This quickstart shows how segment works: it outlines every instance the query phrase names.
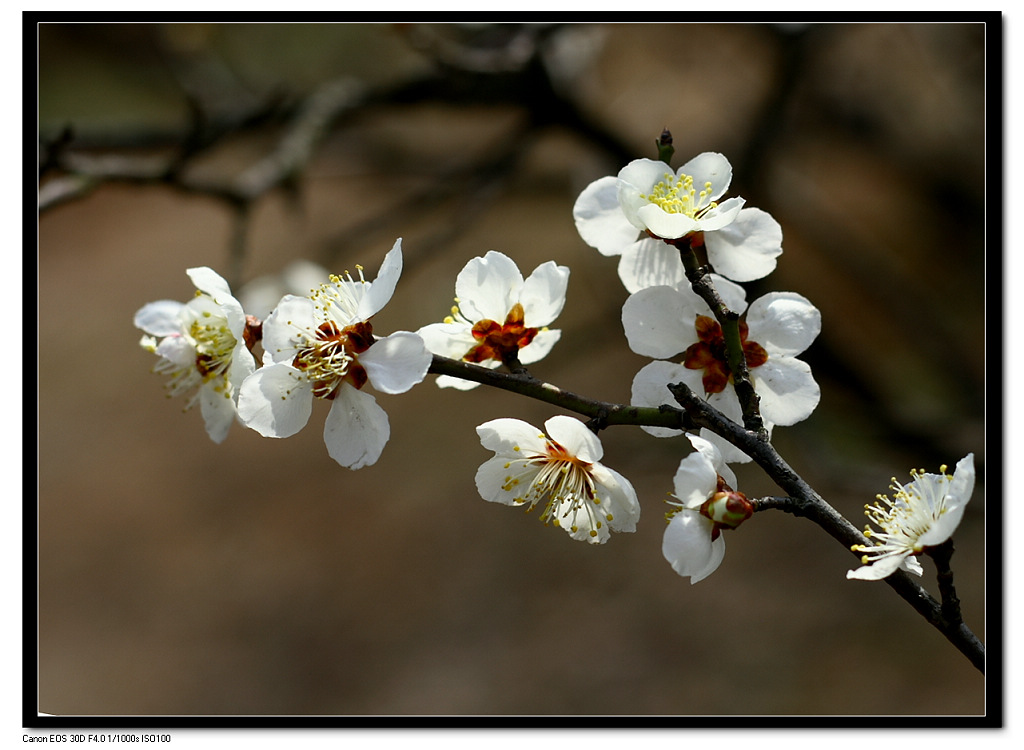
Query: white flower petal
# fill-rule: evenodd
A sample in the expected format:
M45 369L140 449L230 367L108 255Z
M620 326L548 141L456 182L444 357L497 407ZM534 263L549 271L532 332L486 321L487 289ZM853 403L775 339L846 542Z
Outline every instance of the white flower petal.
M202 385L199 390L199 402L206 429L211 439L216 443L222 443L226 438L230 428L236 417L236 410L234 401L222 390L216 390L212 381Z
M561 312L565 304L566 292L570 271L569 267L556 265L552 260L539 265L524 282L518 300L523 305L525 325L532 328L544 327L552 323Z
M735 446L720 436L703 427L700 431L699 435L716 446L722 455L724 461L731 463L747 463L751 461L751 457ZM771 425L767 423L765 425L770 437L771 431Z
M156 354L181 367L193 368L196 360L196 350L192 341L188 338L178 335L171 335L162 339L155 349Z
M751 378L760 400L760 410L764 419L775 425L786 426L792 425L809 417L820 401L820 388L812 376L810 368L805 362L789 357L769 358L765 364L751 370Z
M666 359L684 351L698 340L694 326L698 311L695 303L700 301L694 294L686 295L669 286L657 286L639 290L631 295L624 303L621 315L623 327L630 349L638 354L655 358Z
M915 556L908 556L903 561L900 567L900 569L904 570L919 577L923 575L923 568Z
M621 169L617 176L620 186L624 183L634 186L642 192L649 193L651 188L659 182L665 179L665 175L675 175L674 171L664 162L645 158L641 158L632 161Z
M226 299L234 300L228 283L218 274L208 267L202 267L190 268L185 271L197 289L213 298L216 302L221 303Z
M578 419L564 415L557 415L545 421L545 432L553 440L560 445L570 454L585 462L592 463L599 461L603 455L603 447L597 436Z
M641 507L632 484L621 474L601 464L596 464L590 468L596 481L596 493L601 500L600 507L606 516L605 520L609 528L617 532L634 532L640 516ZM607 519L608 514L612 514L612 520Z
M613 176L606 176L587 186L577 199L573 209L573 215L576 227L581 237L588 245L597 249L602 255L609 256L619 255L624 248L636 240L638 229L626 219L620 206L618 197L617 178Z
M735 488L737 484L736 476L724 459L719 448L713 443L709 441L704 437L688 434L687 438L694 448L707 459L715 470L717 474L721 476L729 486Z
M317 325L314 304L310 298L287 295L280 302L278 306L264 322L262 343L265 353L274 362L291 362L295 355L298 346L303 341L315 338Z
M254 359L243 340L239 340L233 351L231 364L228 374L228 379L231 385L233 398L236 403L241 385L248 376L254 373L256 366Z
M631 390L631 405L640 406L658 406L662 404L678 405L667 387L667 383L685 382L692 387L692 378L696 376L698 389L700 385L700 375L698 371L689 370L681 365L665 361L655 361L649 363L639 370L632 383ZM657 437L669 437L681 434L680 430L665 428L644 426L643 430Z
M500 454L485 461L478 469L475 476L475 483L482 498L488 501L513 506L527 492L539 470L539 466L509 461L508 455Z
M806 350L821 331L821 316L817 308L801 295L791 292L772 292L753 301L747 313L748 339L759 343L767 352L770 358L782 356L795 356Z
M546 329L538 332L530 344L520 349L518 355L520 363L526 365L534 363L546 357L553 347L560 339L561 331L556 329ZM495 366L499 365L497 361L492 360L489 362ZM487 362L481 364L487 365Z
M893 554L889 556L881 558L870 564L864 565L854 570L847 571L846 579L875 580L880 580L888 576L900 568L906 558L909 554L909 551L902 554Z
M409 332L399 331L377 341L358 357L359 362L365 370L369 380L375 389L384 393L396 394L405 392L423 380L431 363L432 358L421 337Z
M231 293L228 283L218 274L208 267L188 268L186 272L198 290L209 296L221 309L221 314L227 318L232 332L236 337L240 336L245 324L245 320L241 305Z
M479 387L480 383L452 376L443 375L439 375L436 379L437 386L443 388L454 388L458 390L470 390ZM495 360L487 360L476 365L488 369L497 369L501 363Z
M775 269L778 257L782 252L782 228L766 211L755 208L743 208L731 223L715 231L706 233L704 237L709 261L717 272L734 280L745 282L762 278Z
M515 263L504 254L494 251L488 251L484 256L471 259L459 273L456 280L456 294L460 309L465 317L472 321L493 320L500 324L504 322L508 313L516 302L524 282L521 274Z
M465 391L471 390L480 386L480 383L450 376L444 375L439 375L436 379L436 385L441 388L452 388ZM498 366L498 362L494 362L494 367Z
M593 516L580 506L574 506L570 501L563 501L558 503L553 515L559 522L559 527L566 531L572 539L593 544L604 544L610 539L611 533L610 527L601 516Z
M702 214L699 220L699 230L707 233L713 233L731 225L741 213L745 200L739 197L732 197Z
M460 359L474 347L477 343L472 334L472 328L464 323L455 322L451 323L435 323L424 326L417 331L423 340L425 345L430 352L453 359Z
M712 543L711 536L713 525L710 520L692 511L682 510L674 515L667 525L663 538L662 548L663 556L680 576L690 577L692 584L704 579L716 570L722 562L725 552L725 543L722 534Z
M698 509L715 492L717 485L718 472L715 466L703 452L696 450L681 460L673 479L674 495L685 508Z
M391 249L385 257L375 279L371 282L359 300L355 317L359 321L365 321L381 310L389 302L392 297L403 268L403 260L401 248L402 239L398 238Z
M648 287L665 285L670 286L678 286L688 284L678 248L656 239L645 237L623 248L618 267L618 274L627 291L632 293Z
M133 325L151 335L160 337L181 333L180 315L184 307L182 303L170 300L161 300L154 302L148 303L137 311L133 319Z
M699 229L699 222L693 218L683 213L668 213L659 206L652 203L646 203L637 208L636 215L639 221L657 237L667 239L677 239Z
M963 458L959 460L954 470L953 479L949 487L949 494L958 498L958 505L966 505L973 493L976 478L976 474L973 453L969 453Z
M505 456L522 456L545 455L547 443L544 435L535 427L521 420L508 418L499 418L480 425L475 428L484 448Z
M344 382L337 391L324 425L324 439L329 455L342 466L355 470L375 463L379 458L389 438L390 430L387 414L377 403L373 396L355 388Z
M621 169L618 174L617 185L618 202L627 221L640 231L646 231L646 224L638 217L638 210L643 206L649 205L648 199L642 196L649 195L656 184L673 174L671 168L663 162L646 159L638 159L631 162Z
M243 382L239 393L238 414L241 421L248 427L266 437L284 438L295 434L305 426L311 414L313 397L311 385L297 370L285 364L274 364L258 369Z
M678 169L676 175L690 175L693 179L693 184L698 193L703 190L706 183L710 182L712 186L709 200L718 200L728 189L731 183L732 175L732 170L730 162L724 155L714 152L704 152L692 158Z
M939 474L936 479L944 484L941 510L930 529L920 536L918 544L925 547L941 544L951 537L958 526L973 492L975 477L973 454L972 452L958 462L954 472L953 479L946 484L946 479ZM926 475L915 481L920 482L934 475Z

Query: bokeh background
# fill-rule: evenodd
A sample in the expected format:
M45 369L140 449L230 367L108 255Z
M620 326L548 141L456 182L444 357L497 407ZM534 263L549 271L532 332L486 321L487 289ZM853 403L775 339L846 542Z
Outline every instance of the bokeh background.
M863 505L915 465L932 471L974 451L980 479L955 540L954 569L966 623L986 640L985 420L985 27L980 24L658 24L541 26L348 24L40 25L39 110L42 173L39 230L39 711L56 714L123 715L663 714L685 716L808 715L978 715L992 709L983 676L886 585L845 580L856 559L815 526L776 511L763 512L729 537L726 559L714 576L692 587L661 559L663 501L688 443L618 426L602 433L606 463L633 480L644 508L638 531L597 547L578 543L529 514L480 500L472 476L486 458L473 427L494 417L513 416L540 425L557 410L501 391L442 392L429 381L401 396L377 396L391 418L392 438L378 464L351 473L325 453L320 403L305 431L287 440L267 440L238 426L219 447L207 438L199 411L166 399L131 317L146 301L189 298L188 266L210 265L236 288L306 258L337 272L362 264L372 275L397 236L404 237L405 269L393 302L374 320L375 331L412 330L446 315L461 266L492 248L513 256L525 273L550 258L572 269L561 343L532 372L562 387L609 401L628 402L631 377L647 361L629 351L618 320L624 293L614 264L578 239L570 211L583 186L653 149L663 127L673 132L678 164L705 150L721 151L735 166L732 193L772 213L783 227L785 251L774 274L748 286L748 299L774 289L800 292L821 308L824 331L805 355L822 387L822 403L808 421L775 431L774 443L791 465L857 526ZM335 102L343 100L288 178L232 203L218 187L264 185L254 177L314 102ZM777 492L758 469L739 467L740 488L753 497ZM183 170L154 178L184 148ZM937 590L927 561L925 587Z

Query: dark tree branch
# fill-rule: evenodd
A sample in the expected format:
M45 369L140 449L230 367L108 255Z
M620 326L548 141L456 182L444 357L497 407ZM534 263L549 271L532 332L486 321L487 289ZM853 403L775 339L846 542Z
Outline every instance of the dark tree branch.
M657 407L643 407L599 401L576 394L540 380L527 373L506 373L434 354L428 372L433 374L448 375L497 388L555 405L598 421L605 426L618 425L653 426L684 430L694 428L683 411L668 405Z
M708 268L699 264L690 240L686 238L669 243L677 246L692 290L703 299L712 311L721 326L726 346L729 367L737 396L741 407L744 423L747 429L757 433L762 441L767 441L768 437L759 409L759 399L749 375L739 330L740 315L726 306L711 281Z
M956 593L953 581L953 574L950 564L950 560L954 550L953 541L951 537L943 543L926 549L926 553L934 560L937 570L937 578L942 606L943 615L952 623L962 622L962 618L959 599Z
M769 442L760 439L759 435L734 423L693 393L684 383L669 385L669 389L696 426L709 429L749 455L769 476L780 487L790 495L784 509L794 514L808 518L850 551L854 545L871 544L864 535L810 487L778 454ZM959 618L950 619L942 606L904 571L898 570L883 580L891 587L968 658L983 673L985 668L985 647Z

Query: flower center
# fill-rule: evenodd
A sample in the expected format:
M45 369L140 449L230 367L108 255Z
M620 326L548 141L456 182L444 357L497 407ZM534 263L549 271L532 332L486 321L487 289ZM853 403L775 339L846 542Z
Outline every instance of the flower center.
M233 352L237 341L227 326L225 318L219 318L205 311L200 318L193 321L189 328L189 334L195 343L196 367L205 381L223 376L230 367Z
M324 399L334 399L338 388L345 379L358 390L367 382L366 372L358 362L357 355L367 350L374 342L371 323L361 322L342 328L332 321L327 321L316 329L316 338L309 341L307 346L298 350L291 365L305 374L312 384L314 396Z
M663 180L655 185L649 195L641 194L640 197L659 207L667 213L684 214L696 220L710 210L717 207L717 203L709 199L712 193L712 182L706 182L703 189L697 193L692 176L683 174L677 176L666 172Z
M702 381L706 394L722 393L732 376L728 361L727 350L720 324L708 316L698 315L695 321L695 329L699 340L685 350L682 363L687 369L704 370ZM765 349L754 341L747 341L748 327L745 321L739 321L739 331L743 353L748 370L762 365L769 359Z
M867 553L861 557L864 564L893 554L906 553L917 555L925 549L917 541L945 511L945 492L953 478L946 473L947 466L943 465L940 469L940 477L933 482L920 470L911 470L912 482L910 486L903 486L892 477L892 489L896 490L894 498L879 494L875 505L865 505L865 514L881 531L873 531L870 527L865 528L864 535L873 541L873 546L853 545L852 549Z
M472 326L472 335L478 343L462 358L467 362L477 363L492 359L504 362L508 356L516 354L518 350L530 344L538 332L538 328L529 328L524 325L524 310L521 304L517 302L507 316L503 325L489 319L480 320Z
M527 504L529 510L540 501L544 501L544 509L540 517L544 523L567 528L574 534L581 527L580 514L584 514L590 537L597 537L604 520L613 521L611 513L598 511L601 500L597 494L590 464L569 453L563 446L546 437L547 453L513 460L506 464L506 469L517 463L522 467L540 467L523 495L514 498L513 503L517 505ZM520 483L520 478L513 473L506 478L503 488L509 492Z

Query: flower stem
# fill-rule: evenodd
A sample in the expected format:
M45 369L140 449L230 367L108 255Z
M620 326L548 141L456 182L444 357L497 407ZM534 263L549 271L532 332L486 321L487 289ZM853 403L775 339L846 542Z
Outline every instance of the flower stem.
M755 504L755 510L770 507L777 507L798 516L806 517L839 542L849 551L853 545L859 545L867 542L863 534L820 496L782 459L769 442L760 439L759 435L736 424L695 394L683 383L669 384L668 389L682 406L694 424L709 429L748 454L790 497L783 503L761 501ZM954 620L946 616L947 604L941 605L905 572L898 570L883 580L937 629L981 671L985 672L985 647L969 628L958 618Z
M934 560L937 570L937 578L942 606L942 613L950 623L954 624L962 622L960 603L956 593L953 581L953 574L950 564L950 560L954 550L953 541L951 537L941 544L936 546L927 548L926 553Z
M767 441L768 436L759 411L759 400L749 376L739 328L739 314L729 309L721 298L709 277L707 267L700 265L690 243L695 240L684 240L671 243L675 244L679 250L686 274L694 292L707 303L721 326L727 355L727 362L741 407L745 427L758 435L762 441Z
M665 404L658 407L640 407L601 401L576 394L540 380L526 372L506 373L434 354L428 372L459 378L524 395L591 418L590 426L596 430L613 425L653 426L692 431L705 427L748 454L789 497L765 497L754 502L755 510L778 509L807 519L819 526L848 550L855 544L863 544L867 541L863 534L820 496L786 463L759 431L749 429L732 421L695 394L683 383L667 386L682 408ZM897 571L883 580L931 624L935 627L984 674L985 668L985 646L959 617L950 617L953 600L943 587L952 593L952 574L944 582L940 575L943 604L939 603L904 571Z
M595 420L594 424L600 428L615 425L654 426L680 430L695 429L683 410L669 405L654 407L644 407L606 402L582 396L537 379L523 369L518 372L505 373L462 361L448 358L434 354L428 372L433 374L446 375L509 391L552 404Z

